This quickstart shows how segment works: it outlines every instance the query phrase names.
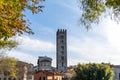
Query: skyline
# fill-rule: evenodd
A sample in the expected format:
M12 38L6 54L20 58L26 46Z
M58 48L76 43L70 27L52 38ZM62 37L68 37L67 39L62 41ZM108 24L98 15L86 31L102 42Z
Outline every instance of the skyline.
M8 56L10 56L18 58L20 60L35 64L33 65L36 65L37 63L38 56L47 56L52 58L53 59L52 64L54 66L56 66L56 33L57 29L67 29L67 43L68 51L67 49L68 59L68 65L74 65L79 63L85 63L94 62L99 63L103 62L120 65L119 61L120 55L120 49L119 51L120 45L120 35L119 37L120 31L120 24L119 24L109 19L111 18L107 17L104 19L98 24L93 25L92 29L88 31L82 26L80 25L78 21L79 21L81 14L80 15L81 12L78 6L78 5L77 1L73 0L65 0L67 1L59 0L56 1L54 0L51 1L47 0L42 4L46 7L43 10L43 12L39 14L33 15L28 11L25 12L26 16L26 19L29 19L31 23L31 28L35 34L33 35L24 34L24 35L18 38L17 36L16 38L18 42L19 40L20 44L17 48L12 50L8 52Z

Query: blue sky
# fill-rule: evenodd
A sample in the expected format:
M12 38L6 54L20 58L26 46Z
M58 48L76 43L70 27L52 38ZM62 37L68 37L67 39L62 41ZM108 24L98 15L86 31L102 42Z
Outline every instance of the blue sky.
M107 17L98 24L93 26L93 29L92 29L88 31L81 25L79 24L79 20L81 16L81 12L78 6L77 0L47 0L41 4L45 6L45 9L44 7L43 12L39 14L33 15L28 11L25 12L27 20L28 18L31 23L31 27L32 29L35 33L34 35L30 35L24 34L24 35L20 37L16 37L16 39L20 44L17 48L7 52L9 57L10 56L18 58L20 60L35 64L33 65L36 65L37 63L38 56L47 56L52 58L53 59L52 64L54 66L56 66L56 33L57 29L67 29L67 44L68 50L68 65L75 65L79 63L85 63L94 62L98 63L105 62L109 62L113 64L120 64L119 62L120 62L120 36L119 37L120 31L120 25L109 19L111 18Z

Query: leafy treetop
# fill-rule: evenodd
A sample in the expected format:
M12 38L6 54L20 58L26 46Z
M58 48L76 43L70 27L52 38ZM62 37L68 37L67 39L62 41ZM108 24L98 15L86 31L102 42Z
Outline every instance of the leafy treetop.
M43 5L42 7L40 4L41 2L45 0L0 0L0 48L13 47L14 47L18 44L13 40L10 40L10 38L17 35L19 36L23 34L24 33L33 34L32 29L31 31L29 23L24 19L25 14L22 12L25 11L27 8L27 10L31 10L33 14L38 14L36 13L42 12Z
M91 24L94 23L98 23L100 19L100 18L103 14L104 12L106 15L110 15L111 17L111 19L116 20L114 21L119 22L120 20L120 0L78 0L80 4L80 8L83 12L82 13L82 17L80 19L80 23L88 29L91 28Z
M90 63L88 64L78 64L76 68L75 67L75 72L76 74L70 79L73 80L113 80L113 74L114 76L113 72L114 74L112 67L111 69L110 64L100 64Z

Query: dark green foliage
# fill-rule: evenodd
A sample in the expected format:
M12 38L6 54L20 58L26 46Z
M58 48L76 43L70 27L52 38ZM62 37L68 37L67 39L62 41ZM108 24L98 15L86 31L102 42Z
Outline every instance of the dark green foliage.
M73 76L71 80L113 80L113 70L110 66L109 64L96 64L92 63L94 64L78 64L76 68L75 67L75 71L76 75Z

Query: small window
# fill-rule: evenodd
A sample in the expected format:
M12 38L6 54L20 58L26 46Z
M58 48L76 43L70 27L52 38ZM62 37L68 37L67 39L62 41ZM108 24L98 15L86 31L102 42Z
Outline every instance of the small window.
M61 46L62 50L64 50L64 46Z
M61 43L64 43L63 39L62 41L61 39Z
M65 57L61 56L61 60L64 60L64 58Z

